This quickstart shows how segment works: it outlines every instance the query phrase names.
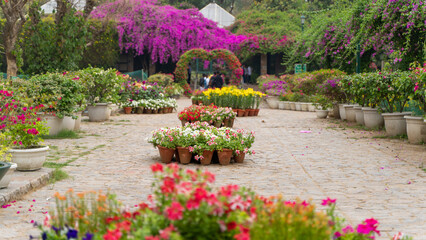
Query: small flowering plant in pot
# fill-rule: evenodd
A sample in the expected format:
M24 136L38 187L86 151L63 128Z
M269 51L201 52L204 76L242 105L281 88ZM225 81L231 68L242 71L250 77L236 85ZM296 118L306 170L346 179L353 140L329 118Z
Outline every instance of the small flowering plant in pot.
M159 149L159 153L163 163L169 163L171 162L175 152L176 144L176 129L162 128L152 132L152 136L149 140L148 142L152 143L153 145Z
M26 170L28 171L40 169L45 161L49 147L39 145L43 140L41 136L47 134L48 130L41 118L37 116L37 112L42 111L44 105L40 105L35 107L28 107L23 103L13 98L13 93L6 90L0 90L0 110L1 114L0 121L0 131L4 133L5 138L3 140L2 144L11 148L8 152L11 154L13 162L18 164L17 170Z

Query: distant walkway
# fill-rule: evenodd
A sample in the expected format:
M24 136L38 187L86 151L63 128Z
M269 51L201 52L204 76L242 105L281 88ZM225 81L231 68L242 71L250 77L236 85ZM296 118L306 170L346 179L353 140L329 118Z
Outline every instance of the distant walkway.
M258 154L246 158L245 164L233 164L229 166L211 165L205 167L193 164L183 167L208 169L216 174L217 184L222 185L231 183L249 187L263 195L272 195L281 194L288 199L293 199L299 196L303 199L310 199L319 206L321 199L326 197L337 198L338 213L352 224L357 224L366 218L374 217L379 220L383 239L389 239L396 231L401 231L418 239L426 239L426 172L419 168L423 162L426 169L426 154L425 147L405 144L398 141L371 138L369 132L358 132L354 135L351 130L335 130L327 120L316 119L314 113L261 109L259 117L237 118L234 127L256 131L256 139L254 149ZM27 196L24 200L16 202L10 207L0 210L0 239L28 239L28 235L38 231L29 224L33 220L42 222L44 214L53 203L52 196L56 191L63 193L71 187L76 191L97 190L109 191L118 194L118 199L131 206L145 200L150 191L152 179L150 165L159 161L158 152L146 141L151 131L160 127L180 125L177 113L162 115L124 115L112 117L112 121L103 124L83 122L82 129L85 133L82 139L48 140L47 144L55 146L51 152L51 158L63 162L74 159L70 166L63 168L70 174L70 178L45 187ZM180 109L190 104L190 99L178 100ZM357 135L364 135L369 137L361 138Z

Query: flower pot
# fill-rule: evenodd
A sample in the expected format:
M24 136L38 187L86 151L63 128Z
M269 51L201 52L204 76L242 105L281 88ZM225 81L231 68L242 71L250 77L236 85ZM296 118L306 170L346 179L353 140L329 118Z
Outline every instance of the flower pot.
M177 148L176 148L174 153L175 157L177 163L180 163L179 153L178 152Z
M219 163L222 165L229 165L230 161L231 160L233 151L230 149L222 149L222 151L217 151L219 160Z
M48 153L49 148L48 146L45 146L41 147L26 149L12 149L8 150L8 153L10 153L12 157L11 158L12 162L16 163L18 165L17 168L18 171L32 171L40 169L45 161Z
M284 106L284 101L279 101L278 104L278 109L284 110L285 109Z
M77 118L78 119L75 119L74 131L79 131L81 127L81 121L82 115L82 111L80 111L75 114Z
M346 120L349 122L356 122L356 117L355 113L354 108L355 105L344 105L346 116Z
M258 116L260 109L255 109L255 111L254 116Z
M152 114L153 110L151 109L146 109L145 107L144 112L147 114Z
M159 110L158 108L158 112L159 114L163 114L164 113L164 109L163 108L160 108Z
M267 97L266 101L267 101L269 108L273 109L277 109L278 108L278 104L279 100L277 96L270 96L268 97Z
M181 120L182 127L186 126L184 125L189 121L185 120Z
M364 117L364 123L366 127L371 129L374 128L378 128L383 126L384 125L384 121L383 117L379 112L378 114L378 109L367 107L363 107L362 109Z
M238 110L240 109L236 109L232 108L232 110L234 113L238 113Z
M98 103L95 105L88 106L88 109L89 121L94 122L100 122L108 120L110 117L110 111L108 107L109 104L107 103ZM18 170L19 168L19 163L18 165Z
M203 158L199 160L202 165L209 165L211 162L213 155L214 151L204 150L202 154Z
M296 103L294 102L290 102L290 110L291 110L295 111L296 109Z
M61 130L62 123L63 119L61 119L55 116L51 115L43 115L42 118L46 125L49 129L49 131L48 135L52 136L53 135L57 135Z
M123 107L125 115L126 114L131 114L132 110L132 107Z
M356 118L356 122L361 125L365 125L364 120L364 113L362 109L363 108L359 106L355 106L354 109Z
M301 103L301 111L307 111L305 112L309 111L309 103Z
M315 112L316 109L313 103L309 103L308 108L309 112Z
M334 113L332 108L328 108L330 109L326 109L329 111L328 116L328 117L333 118L334 118Z
M109 111L109 115L111 116L118 115L119 110L119 106L117 104L113 104L109 103L108 107Z
M199 100L191 99L192 103L192 105L197 105L198 101Z
M157 147L159 151L160 156L163 163L167 164L171 162L175 152L175 149L173 148L168 148L160 146L157 146Z
M335 119L340 119L339 105L337 104L333 104L333 114Z
M233 158L236 163L243 163L245 158L245 154L244 152L240 152L242 153L238 154L235 156Z
M136 107L135 109L135 113L138 114L143 114L144 110L144 107Z
M298 111L302 111L301 104L300 102L296 102L295 105L295 110Z
M329 111L327 110L318 110L317 108L316 112L317 118L323 119L327 118L328 114Z
M8 172L11 166L11 164L7 162L0 162L0 180L4 179L3 178Z
M401 112L403 113L397 112L399 113L383 113L382 115L384 119L386 134L389 136L403 135L407 134L407 125L404 116L409 116L413 113L409 112Z
M288 101L284 101L284 110L290 110L290 102Z
M426 123L425 123L423 118L421 117L408 116L404 116L407 126L407 131L408 141L415 144L417 143L426 142Z
M244 116L245 117L249 116L250 111L248 110L250 109L245 109Z
M223 121L225 127L227 127L232 128L234 124L234 118L230 119L225 119L224 122Z
M60 129L63 130L68 130L73 131L75 127L75 124L76 120L69 116L65 116L62 120L62 121Z
M214 125L216 128L220 128L222 124L222 121L216 121L215 120Z
M249 112L248 116L255 116L255 109L248 109L246 111L248 110Z
M344 106L348 104L338 104L339 110L340 119L345 120L346 120L346 114Z
M241 109L238 109L238 113L237 116L239 117L243 117L245 113L245 110Z
M6 173L3 177L2 179L0 176L0 189L5 188L7 188L9 184L12 179L12 176L15 171L17 167L17 164L15 163L10 163L11 165L7 172Z
M153 114L158 114L158 109L155 109L153 110L152 111Z
M192 156L192 154L193 153L189 152L189 147L177 147L178 152L180 161L180 163L185 164L189 164L191 160Z

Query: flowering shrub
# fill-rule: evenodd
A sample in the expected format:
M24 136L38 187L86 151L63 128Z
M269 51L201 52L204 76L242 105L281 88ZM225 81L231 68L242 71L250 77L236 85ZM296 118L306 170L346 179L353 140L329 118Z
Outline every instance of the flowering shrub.
M1 144L5 146L10 146L14 148L28 148L37 147L42 140L41 135L47 134L47 128L42 122L41 118L37 117L36 113L42 109L44 105L40 105L35 107L27 107L21 102L13 98L13 92L5 90L0 90L0 133L4 134Z
M155 83L147 84L144 80L143 82L133 81L129 80L129 81L123 83L119 94L121 103L128 106L130 105L134 105L134 102L137 102L141 100L154 99L160 99L164 98L164 94L162 88Z
M293 84L295 85L292 90L295 91L300 91L307 95L315 95L317 92L317 86L322 84L327 80L344 75L345 75L345 73L341 71L333 69L323 69L316 71L312 72L293 75Z
M168 86L174 82L174 77L172 74L168 74L158 73L153 75L152 75L148 77L147 82L148 83L155 83L160 86L164 87Z
M231 107L234 109L239 109L258 108L261 100L264 94L258 91L254 91L252 88L244 89L239 89L234 86L229 87L224 87L220 89L210 89L203 91L204 96L203 101L206 104L213 104L217 106L226 107Z
M345 93L342 88L340 83L342 79L342 77L333 77L335 78L327 79L324 83L317 85L318 90L318 94L319 93L325 96L329 99L334 103L342 103L345 101L346 97Z
M263 89L265 89L265 93L270 96L278 96L286 94L287 90L288 92L288 87L287 82L279 80L275 81L271 81L263 84Z
M165 165L155 164L150 166L155 178L153 185L153 195L149 195L147 203L141 203L136 210L132 211L122 206L111 194L104 195L94 192L87 192L74 194L72 190L68 191L65 195L55 194L56 208L51 210L40 228L42 231L41 236L43 240L66 239L102 239L106 240L133 239L157 240L164 239L247 239L315 239L363 240L374 239L376 235L380 235L377 220L370 218L355 227L349 225L343 228L343 222L334 214L335 199L326 198L322 204L329 208L324 212L316 210L314 205L305 201L286 201L279 197L264 198L243 187L236 185L227 185L216 189L211 186L215 180L215 175L207 171L183 169L174 164ZM410 239L400 238L402 234L398 233L393 239Z
M263 84L267 83L280 80L281 79L275 76L276 75L271 75L265 74L267 75L262 75L258 77L256 81L257 81L259 89L263 92L265 92L266 91L265 86L267 86Z
M132 100L130 106L133 107L143 107L147 109L154 110L171 107L176 109L177 107L177 103L175 99L171 98L165 98L161 99L150 99Z
M236 114L229 108L223 108L212 105L207 106L197 105L193 105L186 108L178 114L179 119L185 121L194 122L199 121L212 123L216 121L222 121L226 119L232 119L236 117Z
M174 84L168 85L168 86L164 88L164 92L165 96L172 97L178 97L185 93L183 87L178 84L172 83Z

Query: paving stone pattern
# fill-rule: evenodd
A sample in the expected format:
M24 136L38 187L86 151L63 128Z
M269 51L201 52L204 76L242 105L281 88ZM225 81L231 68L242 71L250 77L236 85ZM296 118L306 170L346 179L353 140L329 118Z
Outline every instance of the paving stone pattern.
M216 174L216 185L235 184L250 187L258 193L266 196L281 194L287 199L310 199L318 205L324 197L337 198L337 212L351 224L357 224L366 218L375 217L381 222L382 239L389 239L394 233L401 231L418 239L426 239L426 173L420 168L425 162L426 151L424 146L410 145L400 140L372 139L372 132L337 129L332 121L315 119L315 113L277 110L262 108L258 117L237 118L234 127L256 131L255 149L256 155L247 157L243 164L232 164L228 166L213 165L203 166L193 164L182 167L207 169ZM111 122L101 123L82 122L82 128L84 137L80 139L56 140L47 140L47 144L58 147L51 151L50 159L60 162L76 160L63 169L69 173L71 178L44 187L25 196L23 200L13 203L11 207L0 209L0 239L28 239L29 234L37 234L38 230L32 227L31 221L43 222L45 212L55 204L51 196L56 192L64 193L67 189L72 188L76 191L97 190L109 191L117 194L119 200L130 206L144 200L151 191L152 176L150 170L150 165L159 161L158 151L146 142L152 130L165 126L180 126L177 113L162 115L124 115L112 117ZM179 110L191 103L188 99L178 100ZM301 133L301 131L311 131L311 133Z

